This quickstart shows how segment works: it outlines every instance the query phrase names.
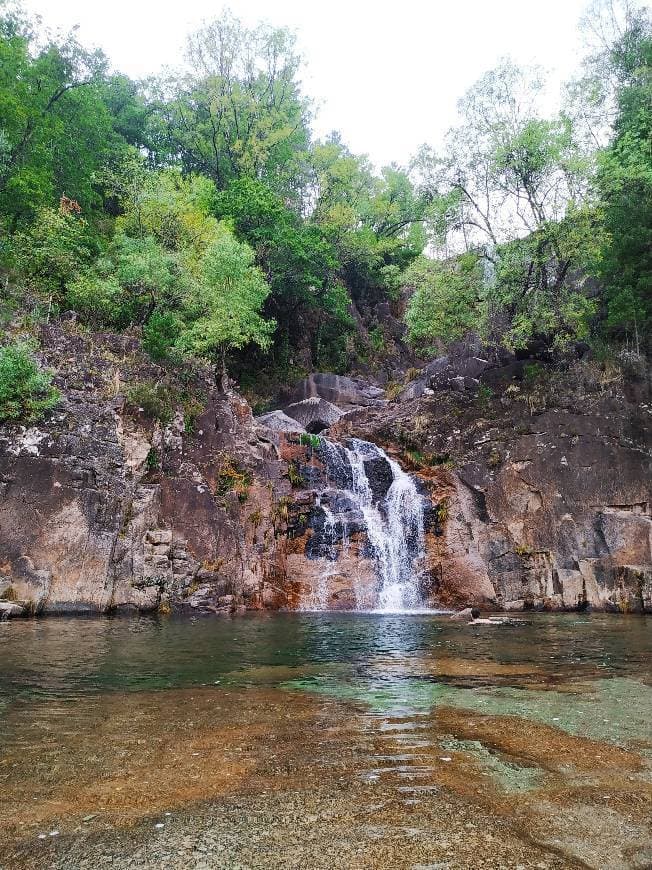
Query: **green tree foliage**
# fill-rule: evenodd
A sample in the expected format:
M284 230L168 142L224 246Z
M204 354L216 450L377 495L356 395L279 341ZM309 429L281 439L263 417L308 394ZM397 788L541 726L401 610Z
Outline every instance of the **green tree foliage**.
M522 70L507 61L480 79L460 102L463 123L448 134L446 154L441 158L429 149L422 149L416 165L450 247L479 252L486 265L486 334L512 348L526 347L534 337L559 345L587 335L597 305L584 294L578 275L598 262L601 233L600 210L590 197L590 181L593 161L576 134L576 123L565 113L547 119L541 112L545 82L539 70Z
M14 237L12 245L14 265L25 286L45 298L51 297L55 304L60 304L64 301L67 284L73 280L94 261L100 251L97 239L86 220L80 215L73 202L69 208L64 199L58 209L45 207L38 210L32 223Z
M222 376L226 370L226 353L252 343L264 348L269 345L275 323L261 317L262 307L269 293L269 287L262 272L254 263L254 253L250 246L238 241L227 227L220 225L216 239L209 246L201 265L200 280L186 300L188 312L188 326L179 339L179 346L190 354L219 360Z
M125 146L123 135L129 125L136 126L134 117L126 121L137 96L124 87L124 78L112 80L107 73L107 61L101 53L85 51L72 33L60 38L38 33L17 7L4 3L0 10L0 210L15 226L20 219L30 216L40 207L53 207L64 194L78 201L85 208L94 202L93 173L111 154ZM138 138L134 128L132 136Z
M315 360L320 359L331 339L337 344L339 337L351 330L353 324L348 313L350 298L346 289L338 280L338 261L335 250L321 228L314 223L305 221L263 182L245 177L234 182L216 197L215 211L219 216L232 221L238 234L254 248L258 262L268 279L271 291L265 310L281 327L276 349L282 357L282 347L288 343L296 345L308 339Z
M59 402L59 393L52 385L52 374L46 370L42 370L35 359L28 344L22 341L0 347L0 422L11 422L34 423L40 419Z
M250 30L229 11L189 37L186 56L188 71L186 75L178 73L159 83L160 110L165 120L165 130L172 151L181 155L184 170L206 174L222 190L234 179L243 176L258 178L264 175L277 190L286 192L293 185L299 154L306 149L309 141L307 101L301 95L297 78L300 65L293 36L289 31L262 25Z
M394 295L398 287L401 273L423 250L426 240L423 224L427 214L427 199L416 192L407 174L394 167L386 167L380 176L375 175L367 158L352 155L336 136L313 149L312 159L316 200L312 221L319 225L336 252L339 263L339 274L356 301L374 303L380 298Z
M652 327L652 31L649 20L643 16L636 20L611 49L610 58L617 77L617 115L614 127L614 141L601 157L598 179L598 186L604 202L604 223L607 235L603 250L601 273L607 285L607 327L613 331L633 335L640 332L649 332Z
M398 303L402 284L415 288L406 316L410 341L423 353L473 327L512 348L526 347L535 337L557 347L590 335L602 316L612 335L644 331L652 324L650 24L633 0L596 0L587 21L593 44L581 75L569 88L563 112L546 113L545 81L539 69L520 69L507 60L481 78L460 101L461 123L448 134L441 154L425 146L407 170L393 164L377 172L366 157L350 153L336 133L321 142L311 141L310 106L300 87L301 60L291 33L264 25L250 29L228 12L189 37L185 69L139 84L109 70L107 58L80 45L74 32L61 38L44 32L11 0L0 0L0 268L11 278L12 294L47 304L50 317L70 307L91 327L134 330L154 358L170 363L184 354L226 361L251 382L266 367L272 380L315 366L343 372L355 356L357 320L373 324L378 303ZM582 275L600 275L606 288L600 299L586 290ZM386 334L379 328L371 332L375 360L382 361Z
M421 354L428 355L435 353L447 342L457 339L470 330L482 331L486 320L486 308L484 301L482 270L476 254L467 254L445 262L419 257L404 274L405 283L413 289L405 318L408 329L408 340Z
M600 256L601 226L598 214L594 210L586 209L571 212L562 221L543 224L539 229L525 238L512 240L495 249L495 272L485 291L487 321L485 328L488 338L502 343L512 350L526 347L534 338L547 340L551 346L563 351L573 340L588 338L597 309L597 301L585 294L583 278L594 271Z

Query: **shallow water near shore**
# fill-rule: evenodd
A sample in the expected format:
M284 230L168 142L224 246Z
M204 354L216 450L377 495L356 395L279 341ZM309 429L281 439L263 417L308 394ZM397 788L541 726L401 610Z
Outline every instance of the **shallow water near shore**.
M517 625L467 626L430 614L287 613L216 619L81 619L57 618L0 624L0 867L350 868L584 867L643 868L652 866L652 618L580 614L523 615Z

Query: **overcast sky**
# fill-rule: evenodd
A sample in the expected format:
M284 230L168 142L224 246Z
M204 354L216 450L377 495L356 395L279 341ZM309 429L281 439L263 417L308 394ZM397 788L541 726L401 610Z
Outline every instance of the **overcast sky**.
M78 23L82 43L103 47L117 69L137 78L156 72L163 65L174 65L181 56L185 34L228 6L249 25L264 20L296 30L306 65L303 77L305 91L319 104L315 128L319 135L338 128L353 151L367 153L378 166L393 160L405 164L423 141L436 144L454 120L456 100L481 74L507 54L520 63L538 63L553 71L555 82L567 76L577 65L581 46L576 26L586 0L391 0L233 0L229 3L214 0L25 0L26 7L41 14L47 24L66 29Z

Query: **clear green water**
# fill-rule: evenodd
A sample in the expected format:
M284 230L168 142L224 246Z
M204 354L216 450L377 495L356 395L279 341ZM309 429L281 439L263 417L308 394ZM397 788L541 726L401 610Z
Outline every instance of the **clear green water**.
M313 666L316 673L330 674L332 664L350 672L349 685L372 690L376 681L392 690L410 677L410 661L418 672L420 659L455 658L531 666L533 675L542 670L542 679L560 681L592 676L649 680L652 669L652 618L568 614L526 616L516 625L467 627L441 617L336 613L316 614L258 614L234 618L159 619L142 617L107 619L55 618L37 621L14 621L0 624L0 696L5 704L22 695L70 697L114 689L136 691L210 684L239 670L246 683L247 671L264 666ZM486 682L472 677L470 683ZM377 662L386 662L385 672ZM406 667L397 670L391 663Z
M51 866L84 866L65 856L76 843L94 854L89 835L116 843L117 831L130 829L137 844L153 834L149 820L167 808L174 814L186 813L185 830L199 824L207 807L220 806L225 819L235 799L241 809L229 831L251 812L279 822L283 815L273 802L279 789L302 807L301 818L315 818L335 800L343 804L337 815L359 830L360 790L373 790L390 821L370 825L364 855L342 866L413 866L398 859L372 857L390 835L398 853L421 856L405 814L435 814L429 832L443 843L461 836L472 845L478 814L485 814L484 827L509 825L494 841L501 843L497 866L541 866L540 853L528 860L528 849L552 849L549 866L644 867L649 846L644 819L652 808L652 619L603 615L532 615L513 625L473 627L428 615L323 614L262 614L229 619L56 619L0 623L0 866L42 866L45 846ZM286 866L244 860L239 840L230 858L207 866ZM299 856L303 845L281 839L278 848ZM112 866L130 866L134 856L112 854ZM455 859L447 858L447 867L465 866L460 845ZM327 827L312 827L311 836L326 837ZM317 842L315 855L327 855L328 844ZM61 834L43 844L53 825ZM195 866L186 855L177 866ZM162 843L166 825L155 832ZM2 864L2 847L12 860Z

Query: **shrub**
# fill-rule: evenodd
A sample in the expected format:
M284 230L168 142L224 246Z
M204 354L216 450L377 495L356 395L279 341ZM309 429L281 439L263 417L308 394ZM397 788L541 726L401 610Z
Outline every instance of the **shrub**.
M406 283L414 287L414 293L410 300L404 319L408 329L408 341L419 352L427 354L435 353L439 342L452 340L460 337L468 330L482 328L484 319L484 309L482 299L482 277L476 256L465 255L457 259L446 262L435 261L422 257L416 260L403 276Z
M0 422L8 421L35 422L41 418L59 402L60 394L52 384L52 372L41 369L33 356L29 345L22 341L0 348Z
M293 487L302 486L305 482L302 476L295 463L291 462L288 466L288 470L287 475Z
M299 443L303 446L308 446L312 449L318 449L321 443L321 439L318 435L309 433L300 433Z
M101 276L90 270L69 281L65 295L65 305L78 312L85 321L97 327L121 325L121 311L123 304L123 291L118 281L113 275Z
M46 208L39 211L33 223L27 231L16 235L13 243L16 266L28 285L45 296L53 295L55 303L59 301L68 283L76 278L99 252L99 245L86 221L73 212Z

